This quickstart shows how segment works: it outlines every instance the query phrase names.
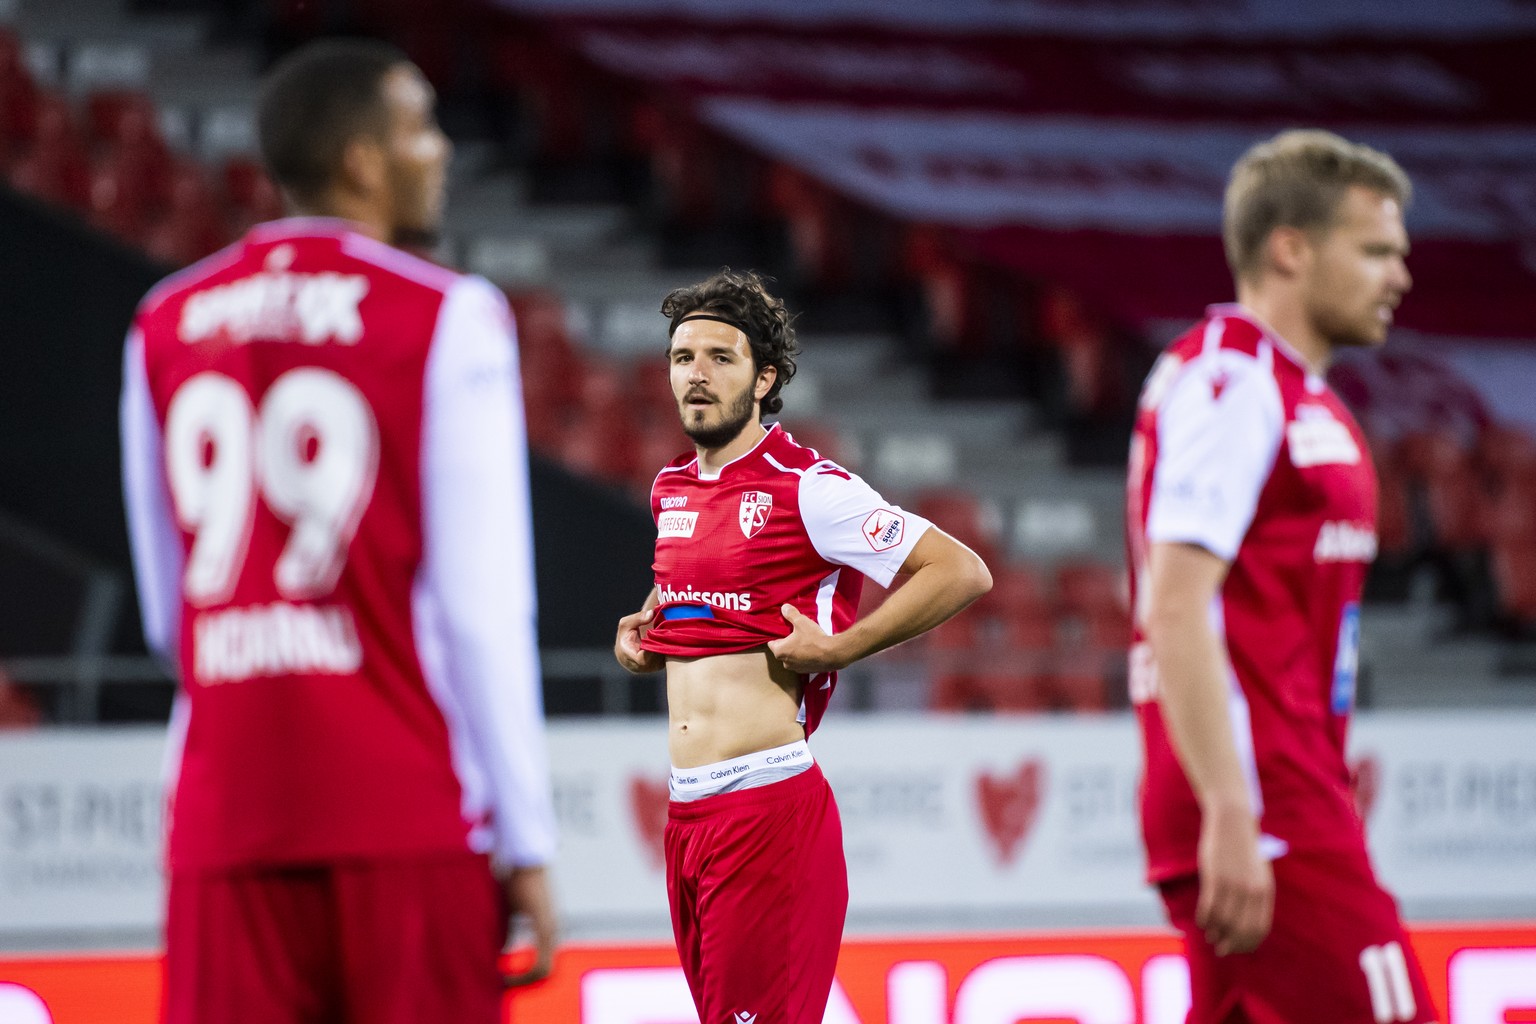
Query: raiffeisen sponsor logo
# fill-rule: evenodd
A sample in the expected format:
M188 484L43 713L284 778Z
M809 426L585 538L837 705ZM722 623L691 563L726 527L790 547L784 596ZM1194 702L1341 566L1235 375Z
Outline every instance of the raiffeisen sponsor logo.
M659 588L658 595L661 604L701 604L732 611L751 611L752 598L750 592L736 592L702 591L694 589L690 584L676 588L664 585Z

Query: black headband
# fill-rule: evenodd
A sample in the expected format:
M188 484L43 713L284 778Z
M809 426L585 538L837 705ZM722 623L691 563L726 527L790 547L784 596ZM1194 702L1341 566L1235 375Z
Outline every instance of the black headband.
M740 331L750 342L752 338L752 332L740 322L720 315L706 312L693 312L672 322L669 328L669 339L673 336L680 325L691 320L709 320L719 322L733 327Z

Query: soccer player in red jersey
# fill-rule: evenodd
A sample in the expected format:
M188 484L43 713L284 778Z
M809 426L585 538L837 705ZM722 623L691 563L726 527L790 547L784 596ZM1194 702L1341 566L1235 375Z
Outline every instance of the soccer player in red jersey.
M658 529L654 588L641 610L620 620L614 653L630 672L667 671L672 800L665 835L667 881L676 945L703 1023L820 1024L834 977L848 895L840 822L832 795L805 742L827 708L839 668L939 625L990 588L990 575L977 555L924 520L886 502L860 478L793 440L780 424L765 428L760 414L778 412L798 351L789 314L755 274L725 272L667 295L661 310L671 321L670 377L685 432L695 447L663 468L653 485L652 506ZM899 572L911 579L866 619L853 621L864 576L886 587Z
M142 301L126 345L121 413L125 486L144 627L149 647L179 668L180 686L172 721L165 1019L170 1024L491 1024L502 1019L498 965L511 911L530 916L539 953L533 973L548 972L556 928L545 870L555 844L535 642L529 493L516 350L505 299L484 280L447 271L392 246L426 239L439 223L449 147L435 120L431 87L400 53L381 44L326 42L296 52L271 72L260 101L260 138L266 164L297 216L258 226L240 242L163 282Z
M1322 131L1292 131L1252 148L1234 168L1225 199L1224 236L1239 302L1214 308L1160 357L1143 390L1131 451L1127 520L1136 622L1130 685L1145 745L1142 820L1151 880L1159 886L1171 921L1183 933L1193 984L1192 1024L1421 1024L1436 1017L1394 901L1374 878L1345 760L1345 736L1356 684L1360 598L1374 552L1377 482L1363 434L1323 376L1338 349L1382 345L1400 299L1410 288L1403 212L1410 182L1391 157Z

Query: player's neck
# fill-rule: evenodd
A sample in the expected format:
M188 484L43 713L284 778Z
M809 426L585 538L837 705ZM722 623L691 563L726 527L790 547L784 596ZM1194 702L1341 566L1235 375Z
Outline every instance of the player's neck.
M332 194L317 202L307 204L293 203L288 211L291 216L339 219L346 221L359 233L380 242L389 243L393 232L386 218L379 215L372 206L346 194L337 192Z
M1325 374L1332 361L1334 347L1315 327L1298 297L1288 294L1277 294L1271 290L1239 286L1238 302L1273 333L1286 342L1314 373Z
M716 475L727 465L751 451L762 439L768 431L758 420L753 420L733 439L722 447L710 449L696 446L701 474L708 476Z

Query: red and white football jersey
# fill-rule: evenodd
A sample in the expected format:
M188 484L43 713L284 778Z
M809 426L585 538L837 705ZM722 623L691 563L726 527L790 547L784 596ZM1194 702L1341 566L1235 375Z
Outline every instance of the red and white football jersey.
M645 649L671 656L695 657L751 650L791 632L780 606L789 603L832 635L853 623L864 576L886 588L930 523L889 503L860 478L798 443L776 423L752 450L706 477L694 453L682 454L661 471L653 485L651 501L658 534L653 568L659 599L656 623L643 640ZM836 672L806 677L802 713L808 736L819 724L836 682Z
M1261 848L1272 858L1288 850L1357 847L1363 843L1363 828L1352 800L1343 747L1356 683L1360 598L1367 570L1376 553L1376 478L1363 435L1345 405L1291 348L1238 305L1212 306L1205 320L1175 341L1158 361L1144 387L1131 450L1127 517L1132 589L1138 620L1131 655L1130 686L1144 741L1142 823L1154 882L1195 871L1200 818L1193 791L1175 756L1158 704L1159 680L1142 630L1141 591L1151 542L1184 542L1200 546L1230 562L1230 571L1210 612L1230 661L1229 714L1262 830Z
M484 280L443 270L358 234L341 221L294 218L257 227L244 240L162 283L142 302L126 347L122 418L125 491L146 637L151 649L180 666L181 685L170 742L174 785L168 856L173 869L204 869L477 850L504 864L541 864L553 853L554 827L540 703L526 450L510 314L501 295Z

